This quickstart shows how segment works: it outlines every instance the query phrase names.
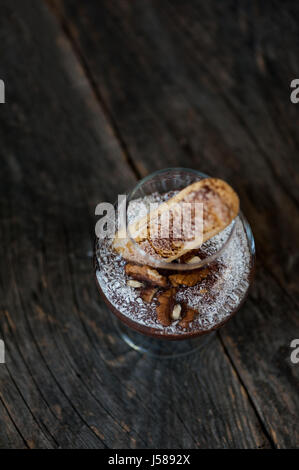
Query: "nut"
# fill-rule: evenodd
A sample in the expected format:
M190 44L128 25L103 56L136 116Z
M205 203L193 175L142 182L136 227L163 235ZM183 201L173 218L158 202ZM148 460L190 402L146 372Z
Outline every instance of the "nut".
M146 287L141 291L140 295L143 301L150 303L152 300L158 289L154 287Z
M158 271L148 266L142 266L130 263L127 263L125 267L125 271L127 275L137 280L146 282L154 286L165 287L167 286L167 278L159 273Z
M133 280L128 280L127 283L127 285L134 288L138 288L143 287L143 283L140 282L132 279Z
M158 304L156 308L157 316L158 321L164 326L169 326L171 323L171 312L173 311L174 303L174 298L176 291L176 289L172 288L165 291L164 291L157 296Z
M173 309L171 316L173 320L178 320L181 316L181 312L182 308L180 304L176 304Z
M182 328L186 328L190 325L188 324L193 321L195 317L198 313L196 310L189 308L187 308L184 317L179 323L179 324Z
M210 272L210 270L206 268L202 269L195 269L188 273L181 273L170 275L169 278L170 281L173 286L178 286L182 285L186 286L191 287L195 285L202 280L207 277Z
M193 257L187 261L187 264L195 264L200 262L202 260L197 256L195 256Z

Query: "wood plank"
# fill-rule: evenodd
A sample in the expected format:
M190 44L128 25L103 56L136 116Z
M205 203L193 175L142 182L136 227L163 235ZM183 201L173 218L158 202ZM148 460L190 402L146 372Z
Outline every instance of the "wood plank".
M257 7L248 3L233 7L230 2L168 1L128 1L116 0L79 4L74 0L51 0L51 4L74 45L127 149L128 154L141 176L165 166L188 166L227 179L240 194L242 206L253 228L258 250L258 274L251 300L221 336L228 353L252 399L260 418L277 448L298 445L294 410L299 403L294 383L298 384L298 368L289 363L289 345L298 330L299 274L298 251L299 226L298 207L298 108L290 102L290 81L296 77L298 49L298 5L287 1L283 10L271 7L265 2ZM273 397L269 404L265 396L266 381ZM257 368L262 372L263 381L253 377ZM253 341L247 343L248 328ZM259 303L252 303L258 291ZM271 311L273 316L264 314Z
M2 448L7 449L11 448L20 449L27 449L28 447L22 437L19 431L14 424L1 400L0 401L0 415L1 423L5 423L0 427L0 442L3 443Z
M62 448L149 447L266 447L270 445L251 404L217 338L210 352L203 356L199 364L180 361L161 365L130 350L119 340L111 325L111 315L99 298L93 277L91 260L88 255L92 247L95 220L94 209L99 200L114 200L116 194L135 184L135 177L109 123L74 53L52 14L40 1L32 0L2 1L0 23L2 51L0 73L6 84L8 102L0 108L0 127L2 171L0 177L0 251L2 261L0 275L0 331L6 345L6 366L0 366L0 413L3 417L0 434L0 447Z
M249 393L255 406L273 441L278 448L293 448L298 446L299 440L299 433L297 419L299 404L298 390L299 382L298 365L293 364L290 359L291 351L290 345L298 330L298 310L295 304L273 278L259 266L257 270L256 281L249 300L242 310L220 333L229 355Z

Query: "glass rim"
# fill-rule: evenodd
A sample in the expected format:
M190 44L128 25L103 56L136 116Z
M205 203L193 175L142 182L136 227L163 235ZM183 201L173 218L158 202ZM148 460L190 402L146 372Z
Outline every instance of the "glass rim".
M218 250L202 259L196 263L181 263L167 262L162 259L158 259L144 251L127 230L127 235L139 255L144 262L145 265L162 269L181 271L188 271L200 268L209 264L217 259L227 247L231 240L235 232L237 218L240 214L239 212L233 221L227 226L223 230L232 225L230 232L223 244ZM169 172L182 172L194 174L194 175L199 177L198 181L205 178L210 178L210 176L202 172L192 169L181 167L172 167L164 169L158 170L148 175L139 181L133 189L128 193L126 201L126 214L128 214L128 208L131 201L135 199L137 193L147 181L149 181L158 175ZM205 243L203 243L193 250L199 249ZM128 229L129 224L127 219L126 228Z

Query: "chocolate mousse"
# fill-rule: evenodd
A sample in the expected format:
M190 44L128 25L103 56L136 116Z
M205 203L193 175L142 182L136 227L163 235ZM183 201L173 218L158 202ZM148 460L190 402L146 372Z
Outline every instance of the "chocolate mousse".
M219 327L230 318L244 300L249 286L253 263L253 258L248 242L245 219L239 212L239 198L227 183L214 178L205 178L188 186L181 191L173 191L163 194L157 193L131 200L128 207L128 235L124 236L123 228L117 231L113 239L107 237L96 241L95 260L96 276L100 292L113 313L130 327L145 334L166 339L184 339L204 334ZM201 239L184 234L180 237L173 236L175 219L171 211L186 202L199 202L203 204L203 221ZM172 230L170 238L152 237L152 233L157 233L155 225L161 225L162 214L166 214ZM158 204L156 210L143 214L141 208L152 203ZM191 226L195 226L195 212L194 212Z

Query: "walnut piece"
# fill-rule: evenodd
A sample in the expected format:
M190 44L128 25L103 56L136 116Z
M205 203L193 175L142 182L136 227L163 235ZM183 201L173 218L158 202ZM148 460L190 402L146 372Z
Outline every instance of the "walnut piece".
M142 289L140 295L143 301L150 303L152 300L158 289L154 287L144 287L146 288Z
M175 303L174 298L176 291L176 289L172 288L169 289L164 291L157 296L158 304L156 308L157 316L158 321L164 326L169 326L171 323L171 313L173 312L174 304Z
M165 287L167 286L167 278L159 273L158 271L148 266L143 266L130 263L125 264L125 271L127 275L137 280L146 282L154 286Z
M169 276L169 279L172 285L176 287L181 285L191 287L195 285L207 277L210 271L207 267L203 269L196 269L189 272L185 272L174 274Z
M186 328L190 325L188 324L194 320L194 319L198 314L199 313L195 310L188 307L187 306L187 310L186 310L183 318L179 323L179 324L182 328Z

